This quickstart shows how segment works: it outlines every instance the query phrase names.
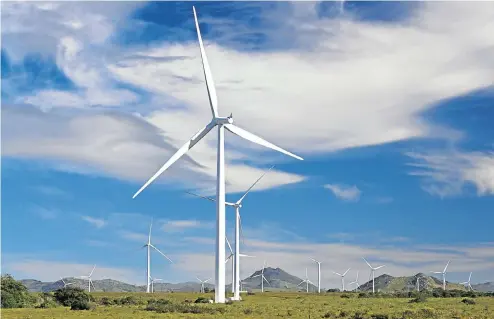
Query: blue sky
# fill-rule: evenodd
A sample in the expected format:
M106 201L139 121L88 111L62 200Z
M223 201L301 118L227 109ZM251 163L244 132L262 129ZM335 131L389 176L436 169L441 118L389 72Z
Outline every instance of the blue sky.
M300 162L227 134L227 200L234 201L271 165L276 165L247 197L242 212L244 235L242 251L257 256L242 263L243 278L262 266L263 261L302 277L306 266L315 279L316 269L309 257L321 260L324 287L339 286L339 278L330 271L368 271L361 257L386 265L385 272L395 276L441 270L450 258L448 281L464 281L473 270L472 282L494 281L494 239L492 235L494 194L493 105L494 6L490 3L472 3L326 2L303 3L273 2L196 2L206 49L217 87L220 115L233 114L238 125L305 158ZM213 196L215 188L215 134L211 134L133 201L132 195L189 137L211 120L190 3L156 2L23 3L2 3L2 271L18 277L46 280L83 275L96 263L95 279L110 277L137 284L145 283L145 250L140 250L152 219L154 244L175 261L172 266L157 254L153 255L152 275L174 283L213 275L215 205L183 192L187 190ZM227 210L228 238L233 239L232 211Z

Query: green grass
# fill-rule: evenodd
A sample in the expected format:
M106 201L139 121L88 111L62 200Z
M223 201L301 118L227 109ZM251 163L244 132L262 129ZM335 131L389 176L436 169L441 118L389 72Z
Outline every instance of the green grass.
M494 319L494 298L490 297L475 298L476 304L471 305L461 302L462 298L430 298L420 303L409 303L410 298L359 298L354 294L347 294L351 298L340 298L341 294L331 293L318 295L314 294L294 293L257 293L253 295L243 295L243 301L231 304L220 305L212 304L194 304L195 300L201 296L212 298L214 294L184 293L156 293L152 294L138 293L91 293L98 305L95 309L86 311L72 311L68 308L62 307L43 309L28 308L24 309L1 309L2 318L43 319L100 318L130 319L139 318L249 318L255 319L266 318L323 318L346 319L473 319ZM161 313L145 310L150 299L165 299L171 302L166 311L170 310L175 312ZM138 304L119 306L104 306L98 304L104 296L109 299L119 299L132 295ZM199 313L182 313L182 311L194 311ZM191 303L185 302L188 299Z

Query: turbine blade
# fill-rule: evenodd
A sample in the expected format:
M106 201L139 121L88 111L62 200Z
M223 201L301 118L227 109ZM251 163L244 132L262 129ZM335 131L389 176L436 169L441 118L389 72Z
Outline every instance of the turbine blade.
M213 117L216 118L218 115L217 106L218 102L215 88L213 79L207 57L205 51L203 43L199 25L195 8L193 5L193 10L195 22L200 49L204 75L208 94L211 109Z
M385 267L385 265L380 265L382 266L379 266L373 269L375 270Z
M240 257L249 257L254 258L255 256L248 255L244 254L239 254Z
M148 239L148 243L152 242L151 241L151 235L153 220L152 221L150 225Z
M201 282L203 281L196 276L196 279Z
M187 193L194 196L208 200L214 202L215 202L217 201L213 198L200 195L187 191L184 191Z
M232 124L224 124L225 128L231 132L239 136L252 142L280 152L300 160L304 159L300 157L277 146L251 133Z
M451 260L449 260L446 265L443 271L443 273L445 273L447 269L448 265L449 267L450 261Z
M297 285L297 287L306 282L305 281L305 280L301 282Z
M158 252L172 263L174 263L170 258L163 253L157 248L153 245L149 245L156 250Z
M210 122L208 125L199 131L188 141L179 149L177 151L156 173L133 195L133 199L137 196L148 186L155 180L167 169L175 162L180 158L207 134L216 124Z
M226 235L225 237L226 241L232 255L234 253L231 245L230 244L230 243Z
M472 273L471 271L469 277L468 282L470 282L472 274Z
M338 274L336 275L343 276L341 274L334 271L333 272L334 274Z
M371 269L373 267L368 263L366 259L362 257L362 258Z
M250 186L246 192L246 193L235 203L240 204L253 187L271 170L274 166L275 165L273 165L265 172Z
M92 270L88 277L91 277L95 269L96 265L94 265Z
M345 270L345 273L341 276L345 276L351 268L348 268L346 272Z
M206 280L203 282L205 283L211 280L213 278L210 278Z

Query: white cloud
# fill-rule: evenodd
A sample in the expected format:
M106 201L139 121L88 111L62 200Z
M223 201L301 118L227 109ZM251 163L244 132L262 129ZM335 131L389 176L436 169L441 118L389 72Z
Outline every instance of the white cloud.
M54 219L58 216L58 212L55 210L46 208L39 206L37 206L32 210L43 219Z
M325 187L324 188L331 190L335 196L343 200L350 201L357 201L360 199L361 191L355 185L351 186L342 185L334 184L327 184L323 186Z
M81 216L82 219L87 222L91 224L95 227L97 228L101 228L105 226L107 223L105 220L96 218L89 216Z
M207 228L212 228L215 224L211 222L207 222L196 220L174 220L172 221L168 221L163 225L162 229L167 232L179 232L184 231L188 229Z
M416 137L439 134L435 126L421 119L419 114L441 100L492 84L493 57L489 54L493 47L494 7L491 3L423 3L410 19L398 23L376 24L368 21L317 19L315 11L297 5L291 14L283 5L269 12L272 20L283 21L265 32L280 44L288 39L299 46L289 51L243 52L206 41L208 55L217 85L221 115L232 113L239 125L291 151L305 155L367 145L374 145ZM51 7L28 3L6 5L2 3L5 41L4 46L9 54L19 59L29 50L55 55L57 64L78 88L77 92L60 92L50 89L19 97L16 103L30 103L46 111L56 107L113 106L117 110L139 110L142 115L122 115L117 113L52 111L39 114L23 106L6 107L1 121L4 131L4 156L48 159L73 165L83 172L91 171L134 181L144 181L179 147L210 119L198 48L196 42L159 44L144 48L123 48L109 42L109 38L131 12L142 4L82 4L75 6L59 3ZM189 161L174 165L162 180L181 186L193 186L209 194L213 193L215 173L215 133L211 134L191 150ZM227 134L228 192L241 192L249 186L251 176L259 175L262 171L245 163L247 159L254 158L261 163L290 160ZM303 181L304 176L273 171L255 190L260 190ZM116 79L152 92L145 105L133 92L120 90ZM235 29L215 24L224 31L225 38L235 38ZM34 123L27 133L18 129Z
M423 184L423 189L431 194L442 197L458 195L463 192L465 185L471 185L475 187L479 196L494 194L494 152L472 152L444 151L446 152L424 153L418 153L410 152L406 154L415 161L409 165L414 166L414 170L409 174L422 178Z

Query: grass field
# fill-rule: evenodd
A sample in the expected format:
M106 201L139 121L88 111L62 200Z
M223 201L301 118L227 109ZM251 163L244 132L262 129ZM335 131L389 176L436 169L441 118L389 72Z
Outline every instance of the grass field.
M406 298L358 298L353 294L349 294L350 298L343 298L337 293L330 293L321 295L297 293L258 293L254 295L243 295L244 300L237 303L220 305L212 304L193 304L195 300L201 296L212 298L212 294L187 293L156 293L152 294L138 293L91 293L95 300L96 308L85 311L75 311L65 307L42 309L27 308L23 309L2 309L2 318L42 319L55 318L65 319L78 318L119 318L123 319L148 318L277 318L328 318L351 319L423 319L427 318L448 319L494 319L494 297L483 297L475 298L475 304L466 304L462 302L462 298L430 298L420 303L409 303L410 299ZM162 313L145 309L150 299L165 299L170 301L174 312ZM118 306L113 305L107 306L101 304L103 297L113 300L121 298L132 295L138 304ZM185 309L194 309L195 313L184 313Z

